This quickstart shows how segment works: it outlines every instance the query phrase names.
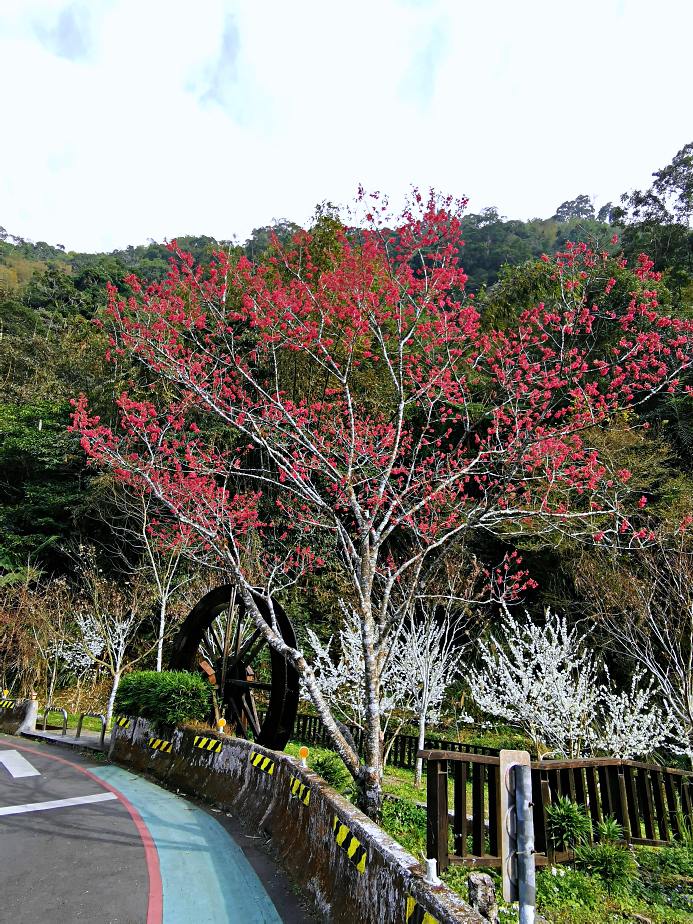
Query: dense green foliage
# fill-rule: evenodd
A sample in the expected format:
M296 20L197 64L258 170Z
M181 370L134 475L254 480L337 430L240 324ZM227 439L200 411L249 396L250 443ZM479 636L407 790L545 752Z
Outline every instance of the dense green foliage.
M342 760L336 752L328 751L323 754L317 755L311 762L311 768L317 773L331 786L339 791L344 791L352 782L352 777Z
M575 848L576 866L591 876L599 879L610 894L617 894L627 892L632 885L636 870L636 865L631 854L627 848L612 843L598 843L593 845L582 845Z
M211 689L208 682L198 675L182 671L135 671L123 677L116 696L115 708L117 713L145 718L152 722L156 728L178 725L190 721L204 721L208 719L211 707Z
M559 796L557 800L547 808L548 822L548 832L554 846L558 850L570 849L587 841L591 833L591 821L585 809L565 796Z

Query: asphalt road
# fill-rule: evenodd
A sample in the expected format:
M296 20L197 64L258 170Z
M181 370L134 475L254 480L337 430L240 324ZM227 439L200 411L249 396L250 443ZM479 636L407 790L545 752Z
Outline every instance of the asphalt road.
M92 924L196 924L232 922L239 924L308 924L313 920L305 914L283 875L233 819L212 813L126 770L52 747L0 734L0 922L10 924L88 922Z

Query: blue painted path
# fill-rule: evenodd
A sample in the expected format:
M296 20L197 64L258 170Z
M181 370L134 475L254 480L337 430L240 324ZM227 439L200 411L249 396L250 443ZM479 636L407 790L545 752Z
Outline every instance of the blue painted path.
M120 791L138 810L155 843L159 858L163 890L163 924L220 924L227 921L236 924L281 924L280 916L239 846L216 820L197 806L123 769L114 766L90 767L92 773Z

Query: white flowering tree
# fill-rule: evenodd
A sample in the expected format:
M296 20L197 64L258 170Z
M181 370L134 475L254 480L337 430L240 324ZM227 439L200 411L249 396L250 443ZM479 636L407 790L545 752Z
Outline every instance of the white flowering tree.
M423 748L427 724L438 719L445 694L459 672L460 652L458 626L447 609L442 618L436 618L436 608L432 607L421 619L410 612L390 646L390 657L383 670L380 701L380 717L383 729L391 732L390 739L408 719L417 721L419 749ZM342 602L344 622L336 641L332 638L324 645L310 628L308 634L315 660L316 678L323 695L335 713L359 728L365 728L368 705L363 693L365 666L358 622L354 613ZM422 761L417 759L416 786L421 782ZM385 762L390 749L386 745Z
M598 602L600 625L614 648L637 664L642 671L655 678L659 695L670 720L670 736L667 744L676 753L686 756L693 767L693 549L691 545L691 524L687 518L677 536L661 536L649 550L638 552L632 563L632 569L626 582L617 574L612 586L606 587Z
M408 710L416 719L418 726L418 750L423 750L427 723L438 721L445 694L460 672L459 666L461 651L459 625L448 610L441 618L437 618L435 607L431 607L421 620L411 613L393 647L394 674L399 678L401 694ZM415 774L415 785L420 786L422 775L422 760L417 758Z
M158 619L156 670L161 671L163 667L163 647L170 630L169 625L173 604L180 601L193 579L190 569L186 569L186 545L184 537L172 521L166 510L157 505L150 494L129 484L120 484L104 477L106 508L102 514L117 542L113 551L116 556L124 558L122 548L137 549L140 559L134 563L126 557L125 565L138 579L151 585Z
M602 690L601 720L596 729L594 749L621 759L631 759L650 753L660 745L672 731L672 718L665 717L658 703L661 694L652 677L646 682L644 670L639 670L633 675L629 689L615 691L606 686Z
M311 629L307 630L310 645L314 653L314 671L320 692L338 717L361 729L366 728L369 704L364 692L364 680L365 666L359 618L357 614L344 601L339 601L344 621L335 640L333 635L324 645ZM402 682L400 660L391 658L382 673L378 706L382 729L386 731L395 709L403 704L405 692Z
M148 585L135 581L124 580L118 583L106 577L98 565L93 548L81 545L73 555L79 579L80 591L76 598L74 614L74 630L65 641L65 651L82 670L88 663L110 676L111 686L107 706L107 722L111 720L116 695L123 672L133 667L149 655L157 646L157 640L147 642L142 639L142 629L149 617L151 599Z
M566 619L548 611L543 625L534 624L526 613L524 619L513 615L505 608L500 638L492 636L489 641L478 643L482 665L468 673L471 696L483 711L519 727L530 737L540 759L552 756L579 758L598 750L614 756L631 757L651 752L664 743L669 729L656 705L652 682L648 679L642 688L643 674L636 675L629 694L615 692L602 664L587 644L587 636L576 628L569 629ZM646 737L642 734L643 727L649 731Z

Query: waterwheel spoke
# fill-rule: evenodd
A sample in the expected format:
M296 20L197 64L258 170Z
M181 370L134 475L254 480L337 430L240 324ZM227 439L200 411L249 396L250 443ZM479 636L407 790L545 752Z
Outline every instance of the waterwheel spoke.
M247 718L249 724L253 732L253 736L256 741L259 736L261 729L261 725L252 692L248 691L244 696L242 702L242 706Z
M254 681L250 681L241 679L231 679L226 682L231 686L249 689L255 689L271 691L273 689L272 684Z
M237 652L229 659L228 666L232 668L241 661L247 664L251 663L266 641L260 629L256 629L250 637Z
M231 699L228 704L230 706L232 713L232 721L235 727L236 733L239 737L247 738L246 725L246 718L244 715L244 711L234 699Z

